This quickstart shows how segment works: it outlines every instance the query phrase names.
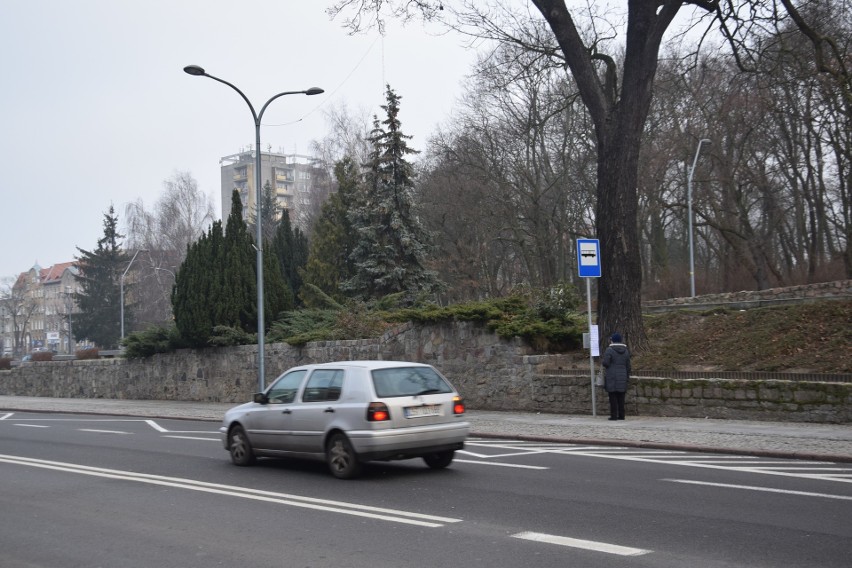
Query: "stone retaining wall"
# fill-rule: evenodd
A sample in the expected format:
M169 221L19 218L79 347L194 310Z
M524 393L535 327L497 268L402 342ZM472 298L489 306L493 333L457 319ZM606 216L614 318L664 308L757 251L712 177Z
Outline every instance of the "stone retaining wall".
M316 342L299 349L285 344L270 344L266 349L267 383L292 365L350 359L382 359L422 361L440 368L462 393L471 409L532 411L554 413L591 414L592 400L587 351L555 355L535 355L519 340L505 341L472 322L428 326L405 324L374 340ZM177 351L140 360L113 359L26 363L9 371L0 371L0 395L119 399L245 402L257 388L256 346ZM629 413L641 415L678 416L837 423L852 423L852 384L704 379L683 380L640 377L634 380L628 398ZM606 392L596 389L597 414L608 413Z
M701 295L694 297L672 298L664 300L643 302L643 311L661 311L684 308L706 309L714 307L727 307L739 309L744 309L789 303L816 301L830 299L852 299L852 280L835 281L763 290Z

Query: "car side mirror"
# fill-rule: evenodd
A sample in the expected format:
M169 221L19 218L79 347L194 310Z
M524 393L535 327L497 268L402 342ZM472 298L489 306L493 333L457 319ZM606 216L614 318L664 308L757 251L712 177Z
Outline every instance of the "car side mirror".
M269 400L268 396L264 393L262 392L258 392L253 395L253 402L258 404L262 404L263 405L268 404Z

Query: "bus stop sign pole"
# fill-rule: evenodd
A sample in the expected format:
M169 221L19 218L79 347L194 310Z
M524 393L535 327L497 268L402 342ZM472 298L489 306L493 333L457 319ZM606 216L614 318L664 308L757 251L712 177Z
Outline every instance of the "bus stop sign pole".
M593 326L592 321L591 292L591 278L601 278L600 246L598 239L577 239L578 276L586 280L586 288L589 334L590 362L590 380L592 407L592 415L596 417L595 363L594 365L594 357L599 355L599 336L597 326Z

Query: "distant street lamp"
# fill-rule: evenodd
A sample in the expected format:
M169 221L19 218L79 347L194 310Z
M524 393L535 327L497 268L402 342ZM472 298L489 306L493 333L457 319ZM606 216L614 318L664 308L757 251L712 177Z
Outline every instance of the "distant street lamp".
M690 283L691 297L696 297L695 281L694 258L693 231L693 217L692 192L693 176L702 145L703 143L711 144L711 140L707 139L701 139L698 144L692 165L688 175L688 225L689 247L689 264Z
M206 73L202 66L190 65L183 68L186 73L195 76L205 76L228 86L237 92L247 104L252 114L255 126L256 141L255 152L255 171L256 227L257 241L256 245L257 257L256 263L257 281L258 343L258 387L261 392L265 387L265 348L264 327L263 266L261 215L262 192L261 183L261 150L260 129L262 117L269 104L278 98L286 95L295 94L316 95L325 92L321 88L313 87L306 90L281 92L272 97L265 102L258 114L245 94L238 88L229 82Z
M137 255L141 252L149 252L144 249L139 249L134 254L131 260L120 279L120 304L121 336L122 341L125 336L125 318L124 311L125 313L124 290L124 280Z
M74 353L72 316L73 302L72 290L71 286L65 286L65 292L66 308L68 319L68 354Z
M172 271L166 268L154 267L154 270L157 271L162 271L166 272L170 274L176 279L176 274Z

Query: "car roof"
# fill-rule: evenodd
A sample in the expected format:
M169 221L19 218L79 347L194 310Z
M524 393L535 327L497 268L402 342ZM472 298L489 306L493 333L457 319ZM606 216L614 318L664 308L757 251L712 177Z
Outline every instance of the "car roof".
M429 367L430 365L415 362L375 360L366 360L364 361L340 361L305 365L298 368L310 369L336 367L334 368L347 367L354 367L366 369L371 371L379 369L403 367Z

